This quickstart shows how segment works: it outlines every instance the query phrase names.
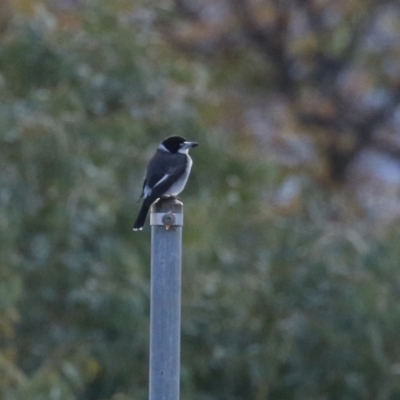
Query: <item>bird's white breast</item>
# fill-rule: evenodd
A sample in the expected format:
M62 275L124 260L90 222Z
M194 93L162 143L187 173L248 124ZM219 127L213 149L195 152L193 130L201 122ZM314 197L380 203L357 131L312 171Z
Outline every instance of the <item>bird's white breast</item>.
M187 154L186 153L187 161L187 166L185 171L179 179L167 190L166 195L175 196L182 192L187 182L192 166L193 163L191 157Z

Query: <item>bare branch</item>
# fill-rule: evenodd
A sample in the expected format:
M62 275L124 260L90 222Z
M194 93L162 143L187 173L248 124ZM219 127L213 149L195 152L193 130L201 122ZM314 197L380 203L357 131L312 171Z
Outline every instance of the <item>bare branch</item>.
M260 26L249 5L248 1L244 0L230 0L237 17L243 27L244 33L249 40L249 44L254 44L258 49L266 61L272 64L275 68L278 89L285 94L293 98L295 94L295 82L290 72L291 68L291 63L285 52L286 47L284 41L287 25L287 11L282 11L277 22L273 28L264 27Z

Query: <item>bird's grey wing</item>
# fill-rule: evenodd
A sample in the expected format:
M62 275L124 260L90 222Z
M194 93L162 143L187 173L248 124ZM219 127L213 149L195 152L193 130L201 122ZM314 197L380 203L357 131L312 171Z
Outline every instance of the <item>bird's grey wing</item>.
M147 185L151 190L151 200L153 201L162 196L181 175L185 172L187 165L187 159L185 155L181 154L160 153L155 154L149 165L147 177Z
M185 171L187 164L187 159L185 155L178 153L174 154L168 153L161 151L157 151L155 155L150 162L148 168L146 178L146 183L150 189L160 185L166 186L164 182L170 182L170 184Z
M145 177L143 182L141 194L138 200L137 199L138 203L144 196L145 188L147 184L147 180Z

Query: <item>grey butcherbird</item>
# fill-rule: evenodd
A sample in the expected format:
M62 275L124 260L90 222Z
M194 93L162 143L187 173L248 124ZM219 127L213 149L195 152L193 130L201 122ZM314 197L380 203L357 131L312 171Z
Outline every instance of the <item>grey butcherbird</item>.
M146 176L144 180L141 197L139 198L144 198L142 205L136 220L133 226L133 230L142 230L150 207L156 200L163 196L176 196L183 191L188 179L192 165L192 160L188 153L191 148L198 146L197 142L190 142L179 136L171 136L162 141L159 145L155 154L148 164Z

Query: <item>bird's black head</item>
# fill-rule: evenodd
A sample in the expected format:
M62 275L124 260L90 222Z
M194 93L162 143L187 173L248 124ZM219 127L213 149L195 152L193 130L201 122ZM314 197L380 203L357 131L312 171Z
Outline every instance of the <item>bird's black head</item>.
M170 136L162 141L161 144L166 150L172 153L183 152L187 152L190 148L195 147L198 145L196 142L191 142L179 136Z

